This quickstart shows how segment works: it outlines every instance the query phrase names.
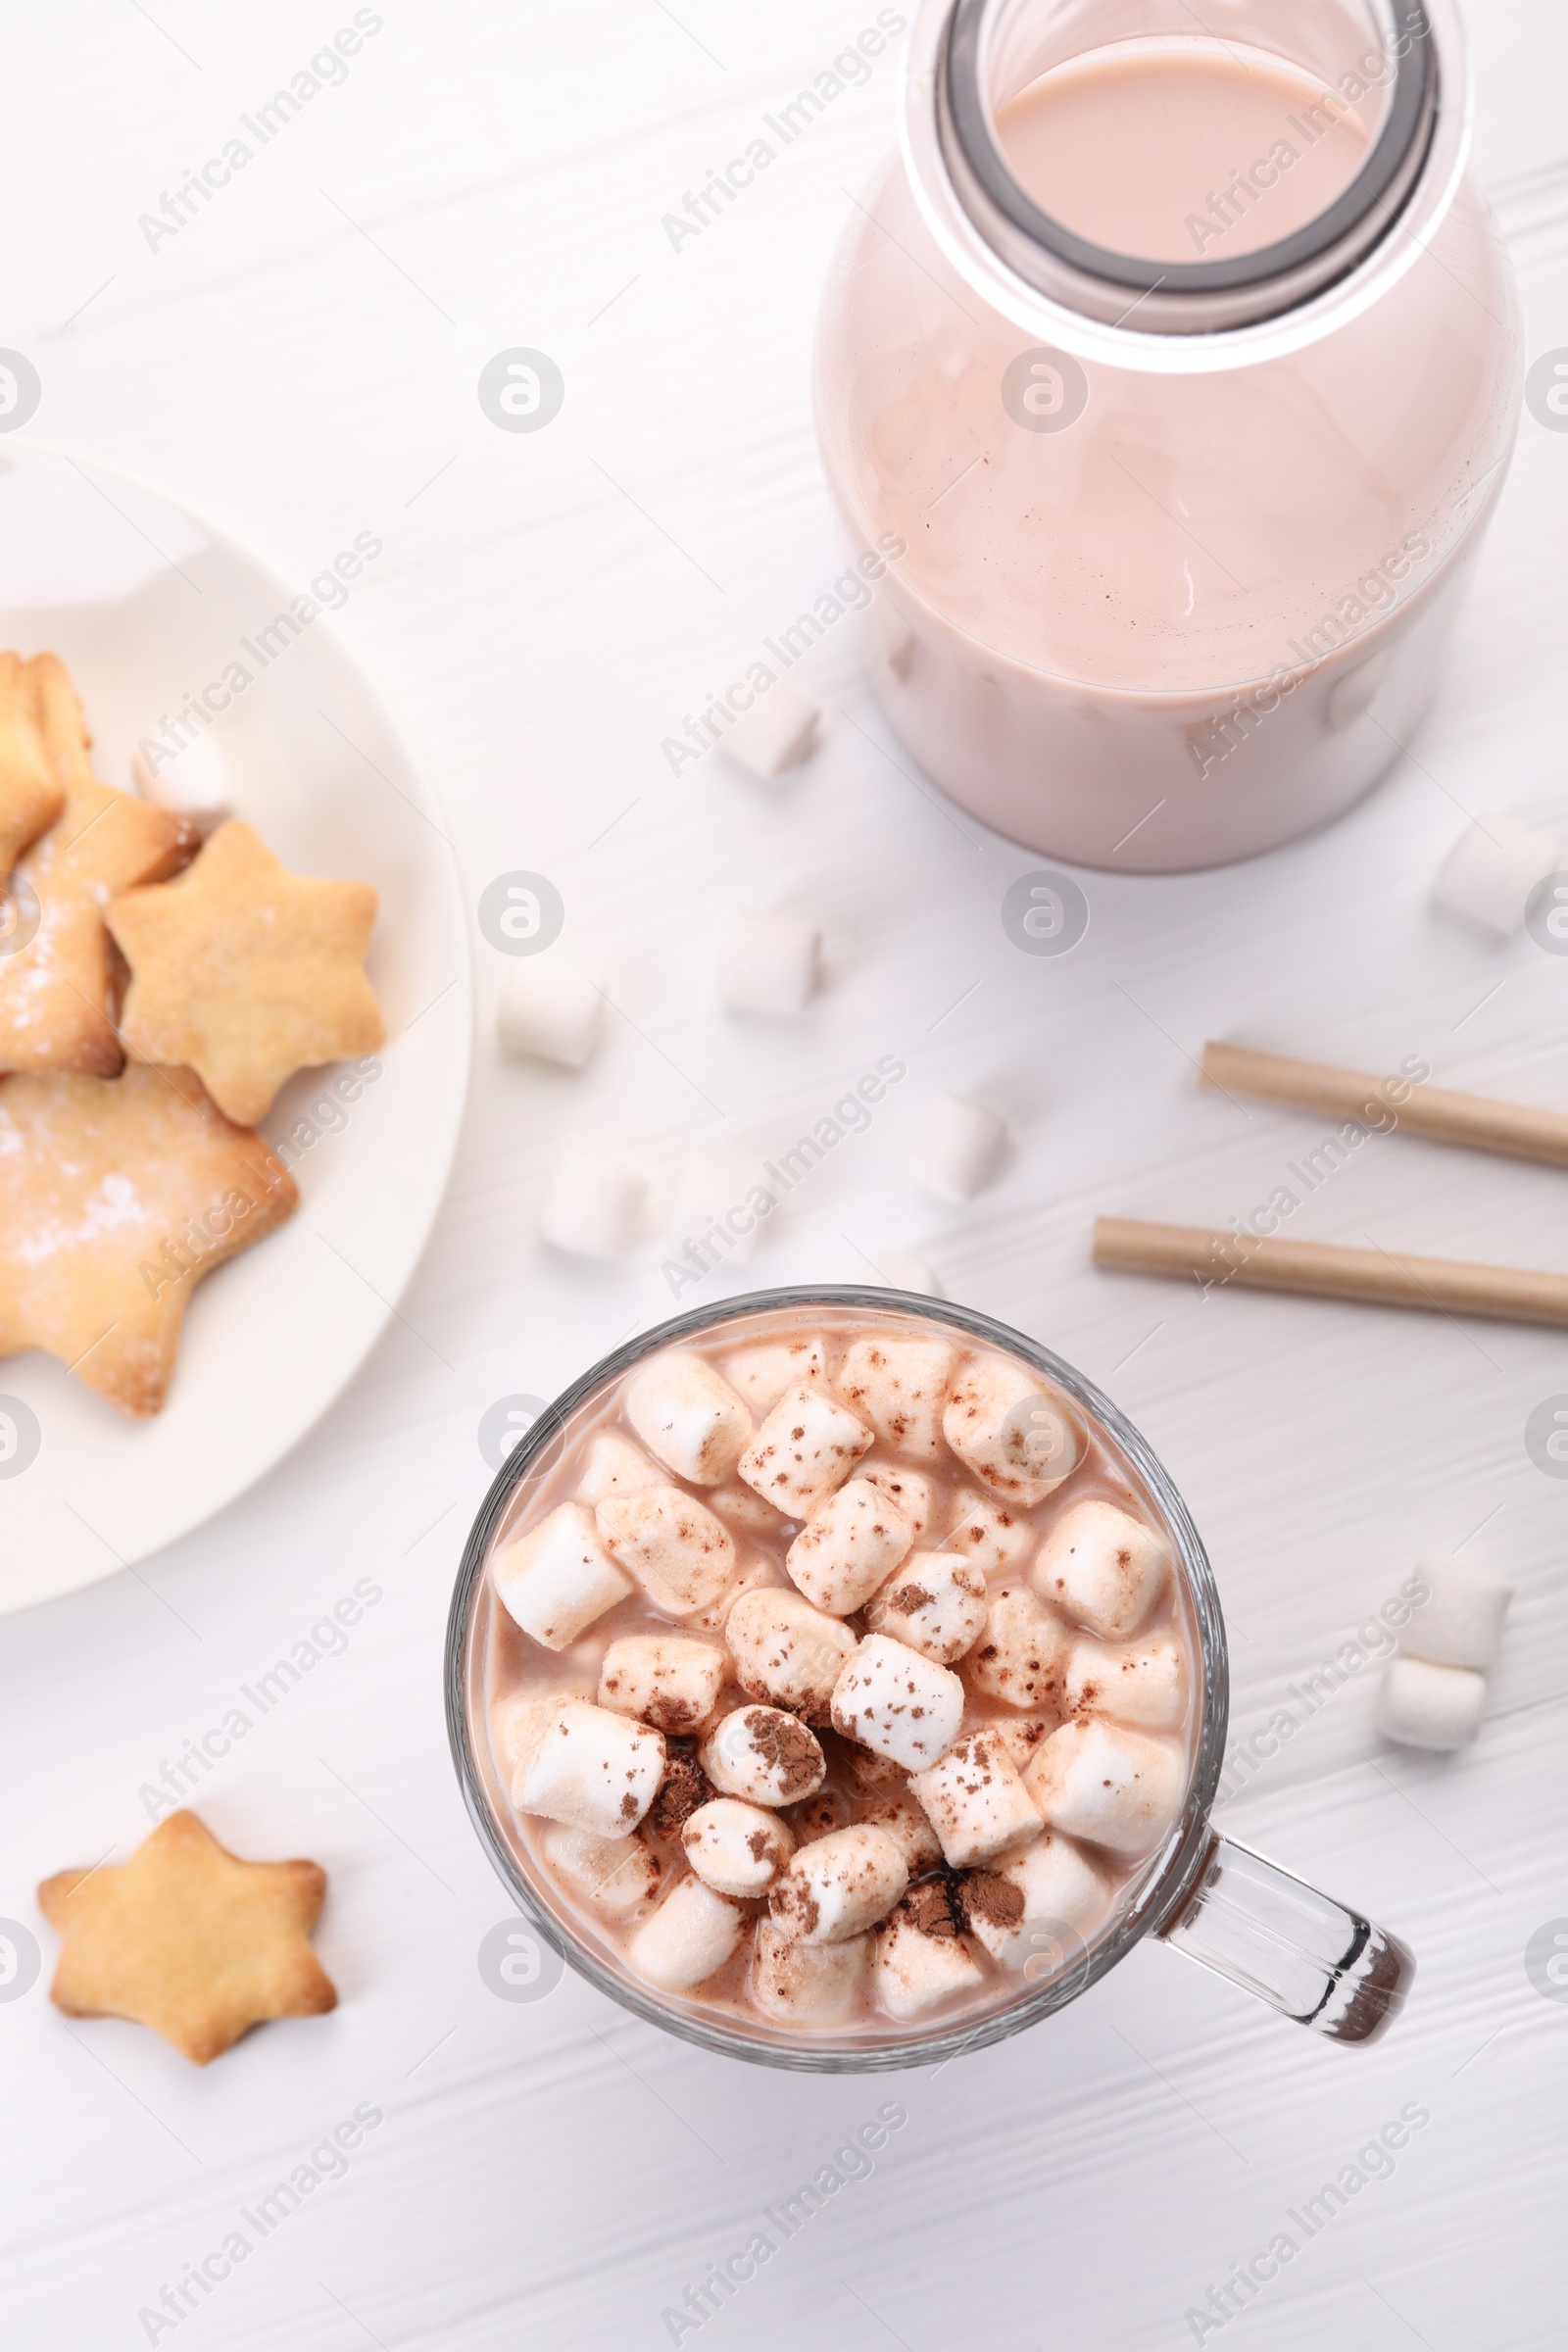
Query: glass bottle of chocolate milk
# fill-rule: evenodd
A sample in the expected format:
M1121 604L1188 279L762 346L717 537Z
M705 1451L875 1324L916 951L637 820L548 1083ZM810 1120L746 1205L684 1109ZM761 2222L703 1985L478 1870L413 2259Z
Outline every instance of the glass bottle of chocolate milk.
M1436 686L1445 640L1512 454L1520 401L1519 312L1511 268L1467 164L1471 103L1461 32L1446 0L1232 0L1199 20L1180 0L924 0L906 60L901 148L852 214L823 298L815 358L818 430L828 478L853 540L895 555L872 616L874 685L889 720L921 765L957 801L1024 845L1087 864L1163 872L1248 858L1337 817L1368 791L1408 743Z

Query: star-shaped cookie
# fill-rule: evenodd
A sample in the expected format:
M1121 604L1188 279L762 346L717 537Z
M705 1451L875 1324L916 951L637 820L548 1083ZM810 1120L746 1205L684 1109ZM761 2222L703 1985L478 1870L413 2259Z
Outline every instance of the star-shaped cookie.
M39 664L53 657L27 662L14 652L0 652L0 890L6 884L19 856L61 814L66 790L50 760L43 734L38 684ZM0 955L6 951L7 933L0 929Z
M248 1125L265 1115L282 1083L298 1069L373 1052L385 1041L380 1011L362 967L377 906L376 892L368 885L289 874L248 825L230 819L211 837L187 872L166 888L128 890L108 911L109 926L132 971L121 1024L125 1049L135 1060L186 1064L196 1070L227 1116Z
M298 1188L260 1135L225 1120L189 1070L130 1065L118 1081L74 1076L0 1078L0 1357L34 1347L46 1348L128 1416L153 1415L166 1400L188 1297L205 1274L286 1220L298 1202Z
M16 868L39 905L37 930L27 942L0 959L0 1071L72 1071L112 1077L125 1057L115 1030L116 975L103 912L113 893L171 875L187 862L201 837L189 819L102 784L92 776L79 703L63 664L47 654L29 664L37 689L40 726L49 760L66 796L63 812Z
M337 1993L308 1940L325 1897L326 1875L315 1861L247 1862L229 1853L190 1811L178 1811L160 1823L126 1864L61 1873L38 1887L40 1908L63 1941L50 1997L67 2016L122 2018L150 2026L196 2064L207 2065L255 2025L273 2019L319 2015L336 2007Z

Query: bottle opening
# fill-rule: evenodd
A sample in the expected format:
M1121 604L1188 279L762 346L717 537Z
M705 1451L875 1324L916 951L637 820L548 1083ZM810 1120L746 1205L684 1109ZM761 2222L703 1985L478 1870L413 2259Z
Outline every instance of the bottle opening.
M1210 7L1203 27L1179 0L1128 0L1091 12L1062 0L955 0L938 79L938 123L948 167L963 209L999 257L1037 289L1094 318L1162 333L1208 333L1276 317L1348 274L1390 231L1418 182L1438 121L1438 49L1421 0L1328 0L1314 8L1256 0L1225 5L1222 31ZM1085 19L1092 13L1097 39L1084 43Z

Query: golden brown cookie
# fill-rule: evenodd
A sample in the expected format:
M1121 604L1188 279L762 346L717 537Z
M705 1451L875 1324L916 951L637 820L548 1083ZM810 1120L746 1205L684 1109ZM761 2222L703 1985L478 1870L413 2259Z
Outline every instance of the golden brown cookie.
M172 874L187 862L201 838L190 820L98 782L91 773L80 707L63 663L46 654L29 664L38 692L40 725L50 763L65 791L64 810L16 869L39 903L38 928L29 943L0 962L0 1071L71 1071L111 1077L123 1065L123 1053L115 1030L116 976L104 910L113 893Z
M51 761L43 734L37 662L26 662L15 652L0 652L0 888L6 884L18 858L60 815L65 802L65 784ZM6 937L0 932L0 953L5 953Z
M50 1997L67 2016L122 2018L150 2026L196 2064L206 2065L259 2022L322 2014L336 2007L337 1993L308 1941L325 1895L326 1875L315 1861L247 1862L226 1851L191 1811L178 1811L160 1823L126 1864L59 1874L38 1887L40 1908L63 1941Z
M212 836L186 874L167 888L130 890L108 910L109 925L132 971L121 1027L125 1048L135 1060L186 1064L197 1071L220 1108L235 1120L250 1124L264 1116L283 1082L300 1068L375 1052L385 1041L384 1024L362 967L376 910L377 895L369 885L291 875L247 824L230 819Z
M262 1137L223 1118L191 1072L131 1065L121 1079L17 1076L0 1079L0 1357L35 1347L48 1349L126 1415L159 1412L167 1396L188 1298L203 1276L285 1220L298 1203L297 1186Z

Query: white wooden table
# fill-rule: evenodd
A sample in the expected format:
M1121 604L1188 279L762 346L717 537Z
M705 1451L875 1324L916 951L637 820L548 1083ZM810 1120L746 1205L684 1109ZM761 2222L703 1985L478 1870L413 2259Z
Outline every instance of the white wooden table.
M258 1493L139 1572L0 1625L1 1914L33 1922L46 1978L0 2010L6 2345L111 2352L149 2340L139 2316L359 2105L380 2111L341 2177L323 2180L158 2342L191 2346L651 2348L673 2340L662 2317L891 2097L906 2120L856 2180L683 2342L1134 2351L1190 2344L1207 2288L1291 2229L1301 2248L1242 2315L1204 2340L1374 2352L1561 2343L1561 2118L1568 2011L1532 1988L1531 1936L1567 1910L1567 1489L1526 1456L1532 1409L1568 1386L1568 1348L1549 1333L1216 1294L1093 1272L1089 1221L1098 1208L1222 1224L1266 1198L1323 1122L1260 1105L1244 1114L1195 1087L1193 1055L1212 1034L1384 1069L1424 1054L1440 1078L1562 1104L1567 966L1524 941L1497 948L1444 921L1427 897L1462 810L1537 798L1568 808L1559 742L1568 441L1527 421L1439 708L1407 762L1349 821L1275 858L1179 881L1085 877L1094 919L1082 948L1058 962L1020 956L998 907L1008 881L1035 859L911 790L867 701L848 625L815 656L814 688L836 714L823 756L777 791L723 773L716 759L673 781L659 750L699 697L839 568L807 401L814 294L853 189L889 140L893 68L842 97L702 236L674 251L661 222L873 18L871 0L388 1L339 85L322 88L176 233L152 245L137 224L353 17L279 0L264 13L193 0L13 15L0 118L7 302L0 338L32 354L45 385L31 435L167 488L256 545L302 583L356 530L388 551L339 624L382 683L442 791L471 902L495 874L540 870L563 892L566 948L604 964L630 1018L581 1080L502 1061L490 1038L503 960L475 936L481 1030L472 1102L437 1240L366 1375ZM1250 1734L1343 1645L1426 1549L1470 1555L1519 1582L1484 1739L1456 1762L1382 1748L1371 1732L1374 1669L1305 1723L1229 1815L1237 1833L1364 1908L1414 1944L1423 1968L1412 2009L1377 2049L1325 2048L1166 1951L1143 1950L1065 2017L933 2077L838 2082L761 2074L685 2049L566 1978L545 2000L514 2006L491 1996L475 1953L508 1907L459 1806L438 1708L447 1593L466 1525L489 1480L476 1426L496 1399L550 1393L636 1324L668 1312L656 1253L597 1271L552 1257L534 1236L547 1166L565 1138L607 1138L670 1157L725 1140L759 1158L814 1119L879 1054L899 1053L910 1079L775 1221L755 1280L856 1279L880 1249L918 1248L955 1295L1045 1338L1109 1389L1170 1465L1208 1536L1233 1633L1237 1729ZM198 2074L142 2029L68 2026L43 1997L54 1941L36 1918L32 1886L54 1869L124 1856L146 1831L138 1790L359 1579L384 1594L328 1657L201 1785L214 1830L243 1853L318 1856L332 1878L318 1944L343 2001L330 2019L270 2027ZM1514 241L1533 355L1568 344L1567 18L1544 0L1493 0L1475 13L1481 167ZM1400 1140L1375 1140L1300 1208L1293 1233L1561 1266L1568 1203L1560 1176ZM735 904L798 903L819 911L831 985L799 1024L747 1027L717 1010L714 941ZM911 1127L933 1092L973 1092L1006 1113L1018 1140L1005 1177L971 1211L936 1213L902 1174ZM495 352L536 346L554 356L566 405L537 435L498 431L474 384ZM1413 2104L1428 2115L1387 2179L1370 2180L1311 2242L1287 2218Z

